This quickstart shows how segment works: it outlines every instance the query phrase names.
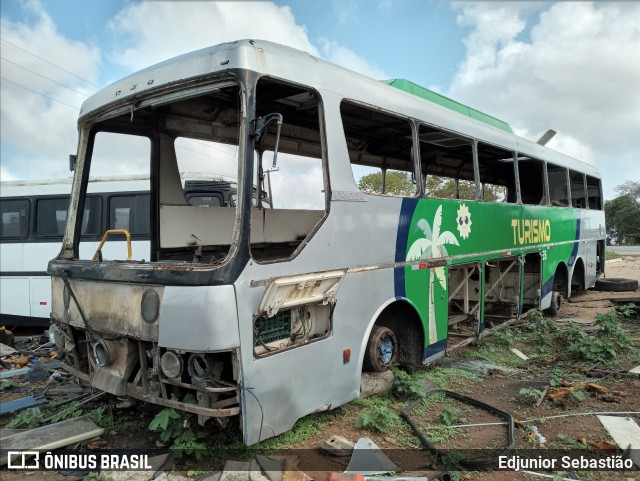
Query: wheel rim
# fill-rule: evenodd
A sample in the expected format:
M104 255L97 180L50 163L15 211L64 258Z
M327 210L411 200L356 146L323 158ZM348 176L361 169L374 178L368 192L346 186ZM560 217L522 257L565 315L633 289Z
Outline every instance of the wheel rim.
M386 366L392 361L394 352L394 347L392 338L388 334L380 339L380 342L378 347L379 355L379 359L382 365Z

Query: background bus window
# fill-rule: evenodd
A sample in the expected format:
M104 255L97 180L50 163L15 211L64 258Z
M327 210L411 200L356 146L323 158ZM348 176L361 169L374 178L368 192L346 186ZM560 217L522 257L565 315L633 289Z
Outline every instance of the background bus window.
M36 236L51 237L61 237L64 233L66 225L69 197L64 197L45 199L39 199L36 203L36 224L35 228ZM90 196L86 198L84 212L82 220L82 236L95 236L100 234L102 229L102 217L101 213L102 205L102 198L95 196Z
M576 208L586 208L585 185L585 175L579 172L570 169L570 174L571 196L572 206Z
M393 196L415 196L418 191L417 186L413 179L412 140L411 124L408 119L394 116L369 108L343 101L341 105L341 116L354 178L360 190L369 194L379 194Z
M421 123L419 130L421 165L421 170L425 178L425 194L431 197L476 200L477 196L473 162L473 144L471 140L450 132L438 129Z
M484 143L478 143L478 156L480 179L482 186L482 200L489 202L506 202L513 203L517 202L515 172L514 160L515 156L514 152Z
M569 207L569 199L567 179L567 169L550 163L547 163L547 176L548 180L550 201L552 206Z
M29 201L25 199L15 200L7 200L3 199L0 203L1 222L0 238L25 238L28 236L29 216Z
M129 231L132 236L139 235L149 236L150 230L149 226L150 208L150 195L142 194L140 195L118 196L112 196L109 200L109 229L125 229Z
M588 203L589 209L599 210L602 210L602 202L601 187L600 180L596 178L586 175L587 183Z
M69 198L67 197L52 199L41 199L36 202L36 226L35 228L36 236L62 236L65 230Z
M521 156L518 160L519 181L522 201L522 203L532 205L547 205L545 193L545 189L544 172L545 166L543 162L537 159Z

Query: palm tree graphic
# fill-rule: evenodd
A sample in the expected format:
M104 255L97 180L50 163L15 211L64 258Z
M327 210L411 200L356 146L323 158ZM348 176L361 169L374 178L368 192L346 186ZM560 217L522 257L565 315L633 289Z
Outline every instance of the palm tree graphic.
M417 239L411 246L407 254L406 261L413 261L432 258L439 258L448 255L445 245L448 244L459 246L459 242L453 233L449 231L440 232L442 220L442 204L437 209L433 221L433 231L430 227L428 222L424 219L420 219L417 224L417 228L421 230L425 237ZM429 344L432 344L438 340L435 316L433 287L434 283L434 275L442 288L446 290L445 268L441 266L429 269L429 327L428 332Z

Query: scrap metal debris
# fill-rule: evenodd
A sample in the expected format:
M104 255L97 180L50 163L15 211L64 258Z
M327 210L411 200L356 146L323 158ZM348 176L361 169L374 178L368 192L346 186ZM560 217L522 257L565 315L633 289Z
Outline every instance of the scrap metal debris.
M351 459L345 473L357 473L361 475L378 475L398 471L399 468L390 460L370 438L366 437L361 437L354 447Z

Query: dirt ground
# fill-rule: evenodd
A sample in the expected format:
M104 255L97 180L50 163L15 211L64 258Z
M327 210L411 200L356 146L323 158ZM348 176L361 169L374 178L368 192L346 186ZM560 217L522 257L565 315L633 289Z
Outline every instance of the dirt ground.
M568 361L561 351L566 348L555 343L550 349L537 342L533 324L521 323L481 342L453 351L433 366L412 375L429 388L441 388L475 399L511 414L516 421L514 436L516 452L531 455L533 451L547 457L550 451L597 454L616 446L595 415L577 415L598 412L632 412L631 417L640 423L640 377L627 372L640 363L640 318L622 323L632 345L616 362L606 366L590 366L583 362ZM435 477L441 471L452 472L454 479L483 480L525 480L546 479L537 475L509 470L463 470L456 463L460 457L494 457L508 445L507 427L500 423L504 418L480 408L436 394L418 403L410 415L425 435L439 450L451 450L453 467L437 461L423 450L419 440L405 421L395 416L384 431L355 427L363 413L378 409L399 413L409 403L390 396L376 396L356 401L330 413L312 415L298 422L294 430L262 446L280 449L279 453L299 456L298 467L316 481L327 481L330 471L345 471L349 459L325 455L317 445L333 435L339 435L353 442L364 436L371 438L399 468L395 475ZM112 426L104 431L102 449L129 448L143 449L160 447L159 434L146 429L158 409L148 406L119 410L111 403L105 414L113 417ZM561 330L569 324L562 319L594 320L597 313L612 312L617 304L611 298L638 298L640 292L601 292L592 290L579 293L563 303L556 322ZM551 479L556 475L585 480L640 480L640 472L594 471L546 471L533 469ZM627 256L606 262L606 276L612 278L640 279L640 256ZM214 461L183 459L177 463L177 470L196 479L207 471L221 468ZM0 471L1 479L9 481L26 479L47 481L83 478L42 472L20 473ZM231 439L230 446L237 441L237 435L210 429L205 438L209 444L223 445ZM31 384L27 393L3 391L0 396L2 402L21 397L47 384L42 382ZM450 429L443 419L447 412L452 419L450 425L477 425ZM517 348L529 358L525 361L512 352L510 348ZM583 323L592 336L595 324ZM0 424L5 426L10 416L3 416ZM537 406L535 396L543 396Z

